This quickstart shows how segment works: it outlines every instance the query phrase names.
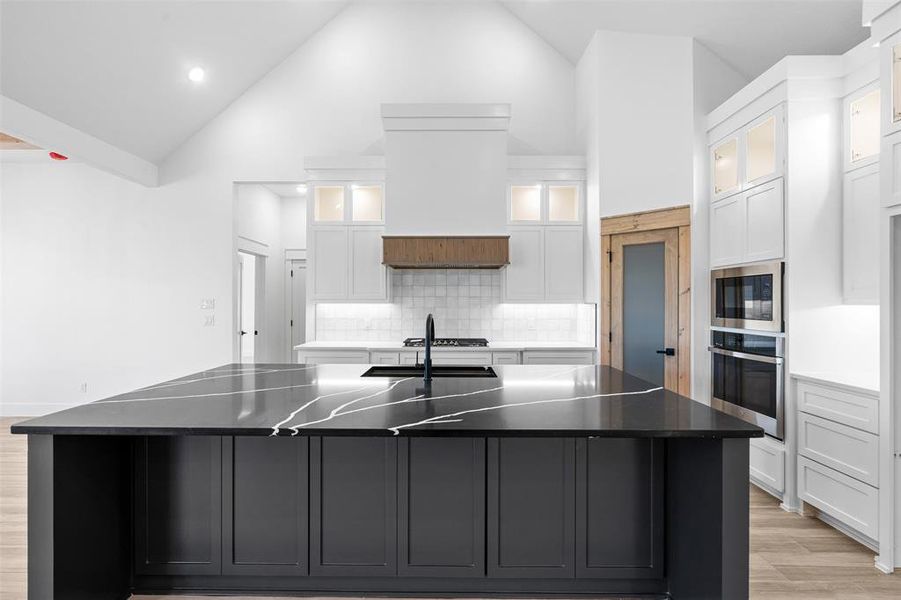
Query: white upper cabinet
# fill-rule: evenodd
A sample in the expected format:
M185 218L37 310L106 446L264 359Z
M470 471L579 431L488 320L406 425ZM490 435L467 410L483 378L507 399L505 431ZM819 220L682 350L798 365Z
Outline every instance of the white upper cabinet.
M343 183L317 183L313 188L313 208L311 221L313 225L320 224L384 224L384 186L380 183L355 183L351 184Z
M354 300L384 300L386 296L386 283L387 277L386 268L382 263L382 229L378 228L357 226L349 228L349 244L348 253L350 261L349 270L349 297Z
M351 221L355 223L380 223L384 222L384 200L383 187L379 184L354 184L351 186L352 200Z
M327 186L316 186L314 189L314 221L318 223L328 222L331 223L344 221L345 206L344 197L345 190L344 186L338 185L329 185Z
M740 263L744 254L744 203L741 195L736 195L716 202L711 205L710 226L710 259L711 267L716 267Z
M504 277L505 287L504 292L505 300L512 301L532 302L543 301L545 297L544 264L544 232L542 227L535 226L531 227L518 227L510 232L509 250L510 254L510 263L504 270Z
M534 183L529 182L521 184L517 183L508 186L508 225L529 225L550 223L555 224L582 225L582 183L574 182L554 182Z
M553 226L545 228L544 235L544 243L545 299L551 302L581 302L583 298L583 266L581 258L583 254L583 233L581 228Z
M382 240L385 206L383 185L379 183L318 182L312 185L312 201L308 211L308 242L311 285L311 300L332 302L361 301L370 302L387 301L387 269L382 263Z
M712 200L718 200L767 182L782 176L784 169L785 143L784 128L784 110L780 104L713 145L711 149L711 166Z
M711 166L713 181L713 198L716 199L730 195L741 190L739 167L740 163L739 150L739 141L737 137L731 137L714 146L712 151Z
M782 258L784 254L784 216L783 181L781 178L752 188L745 192L714 202L711 207L710 232L710 256L711 268Z
M309 236L310 242L309 246L311 262L311 275L312 279L311 296L313 300L343 300L347 298L348 288L348 231L346 227L333 226L315 228L310 231Z
M744 227L745 248L743 262L750 262L782 258L784 254L784 219L783 180L779 179L751 189L743 194L745 222Z
M510 234L510 264L505 269L504 299L508 302L556 302L567 303L584 301L583 275L583 187L581 182L558 179L539 182L525 181L508 185L508 230Z
M542 187L539 183L534 185L514 185L510 186L510 191L509 222L514 223L538 223L542 221Z
M843 290L844 302L850 304L878 304L879 288L879 237L880 185L879 164L873 164L845 174L843 189Z
M551 184L547 186L548 188L548 222L555 223L567 224L581 223L581 186L574 184Z
M862 167L877 162L880 150L880 91L878 87L878 83L874 83L845 98L843 106L844 112L844 124L843 163L846 171Z

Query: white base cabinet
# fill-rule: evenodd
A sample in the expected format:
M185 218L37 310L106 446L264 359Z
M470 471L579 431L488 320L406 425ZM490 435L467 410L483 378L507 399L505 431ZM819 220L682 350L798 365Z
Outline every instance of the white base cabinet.
M515 365L522 364L543 365L593 364L597 361L594 349L580 350L565 349L519 350L432 350L432 362L436 365ZM304 364L318 364L341 363L394 365L413 365L421 362L425 356L422 348L414 349L382 350L359 348L302 348L297 350L297 362Z
M830 519L872 541L878 537L879 476L878 394L809 379L797 379L795 384L798 413L798 493L800 500L817 508Z
M781 500L785 489L785 449L784 444L770 437L750 439L749 458L750 481Z

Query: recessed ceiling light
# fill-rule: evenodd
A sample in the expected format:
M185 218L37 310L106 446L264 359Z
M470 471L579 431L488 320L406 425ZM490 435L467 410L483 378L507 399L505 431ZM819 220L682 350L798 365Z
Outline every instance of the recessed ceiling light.
M188 72L188 79L193 82L198 83L202 82L205 77L205 72L203 68L199 67L192 67Z
M296 191L300 194L306 194L307 190L307 186L302 184L296 186Z

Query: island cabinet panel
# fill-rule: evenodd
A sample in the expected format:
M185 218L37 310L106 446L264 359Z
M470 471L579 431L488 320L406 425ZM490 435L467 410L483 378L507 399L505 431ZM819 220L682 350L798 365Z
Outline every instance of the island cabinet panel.
M311 507L310 514L310 574L324 576L396 576L397 534L397 439L390 437L323 436L310 438Z
M221 574L221 454L222 438L215 436L149 436L136 439L136 474L135 573L151 575L204 575Z
M574 440L570 438L512 438L489 438L488 443L488 509L487 567L489 577L531 578L535 577L574 578L574 497L575 489Z
M399 452L399 524L399 558L398 573L402 576L450 577L481 577L485 575L485 440L481 438L415 438L400 439Z
M223 445L223 573L231 575L306 575L308 571L308 437L277 437L239 436L225 438Z
M615 438L581 438L576 441L576 576L587 578L659 578L663 576L664 539L663 510L664 487L663 448L659 442L649 439Z

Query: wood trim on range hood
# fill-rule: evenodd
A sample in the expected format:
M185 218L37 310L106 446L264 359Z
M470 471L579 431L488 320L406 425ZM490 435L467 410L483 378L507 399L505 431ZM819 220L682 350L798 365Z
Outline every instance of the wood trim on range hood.
M499 269L509 264L509 235L502 236L383 236L383 264L395 268L470 268Z

